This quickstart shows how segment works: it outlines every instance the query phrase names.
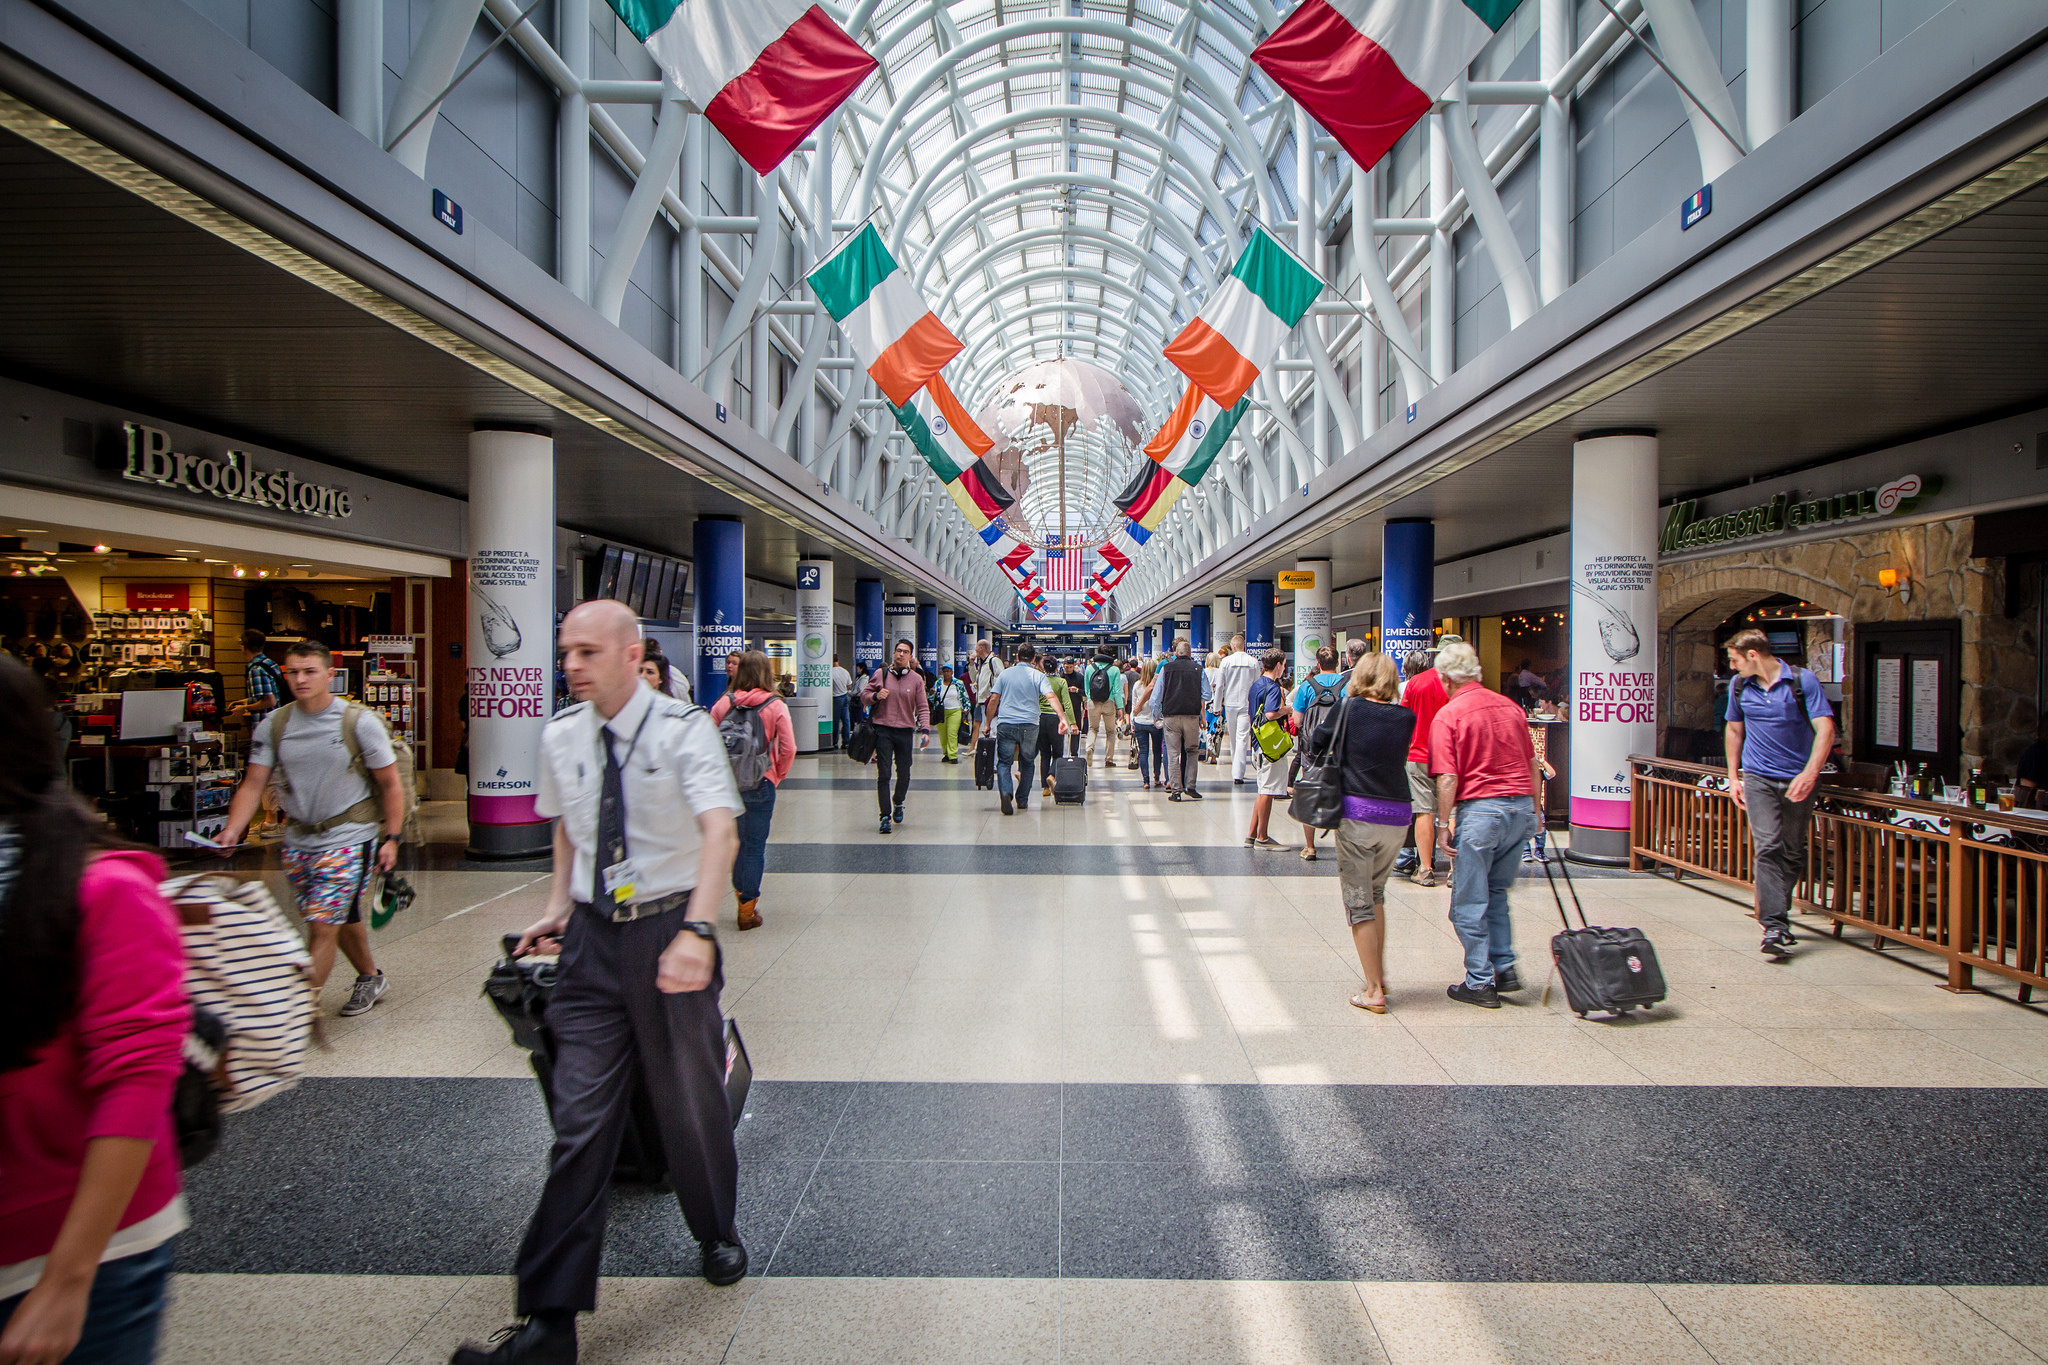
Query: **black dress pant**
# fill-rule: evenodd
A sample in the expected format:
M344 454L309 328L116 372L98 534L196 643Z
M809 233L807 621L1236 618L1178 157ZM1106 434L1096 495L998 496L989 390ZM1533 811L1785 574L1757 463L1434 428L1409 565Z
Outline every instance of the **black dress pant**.
M724 1083L725 1055L720 1001L722 962L705 990L670 995L656 988L657 959L678 933L684 912L676 910L621 925L579 904L565 935L559 976L545 1013L554 1042L553 1115L555 1134L546 1185L517 1257L518 1311L594 1310L611 1178L629 1116L629 1101L636 1076L644 1077L677 1201L690 1232L699 1242L738 1240L735 1224L737 1161Z
M876 741L877 794L881 817L888 818L892 812L891 789L893 772L893 805L902 805L908 794L915 732L912 728L876 725L874 729Z

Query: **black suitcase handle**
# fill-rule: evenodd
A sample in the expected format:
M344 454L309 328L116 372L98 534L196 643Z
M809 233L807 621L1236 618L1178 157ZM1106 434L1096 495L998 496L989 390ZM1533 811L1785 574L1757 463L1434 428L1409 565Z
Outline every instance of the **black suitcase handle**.
M1562 899L1558 894L1556 882L1551 873L1552 861L1547 854L1538 860L1542 865L1566 932L1570 932L1570 922L1565 910ZM1574 906L1578 911L1582 928L1590 927L1561 852L1557 859L1557 867L1564 877L1566 887L1570 890Z

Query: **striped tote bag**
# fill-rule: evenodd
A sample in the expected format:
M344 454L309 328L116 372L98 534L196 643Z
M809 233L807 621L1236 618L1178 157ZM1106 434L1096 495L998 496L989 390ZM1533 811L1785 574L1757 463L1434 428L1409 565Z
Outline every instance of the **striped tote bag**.
M217 1080L224 1087L219 1106L225 1114L245 1111L296 1086L303 1074L314 1006L307 979L311 960L298 928L284 915L268 888L260 881L210 874L172 878L160 889L179 911L187 960L186 983L192 1005L218 1019L228 1035Z

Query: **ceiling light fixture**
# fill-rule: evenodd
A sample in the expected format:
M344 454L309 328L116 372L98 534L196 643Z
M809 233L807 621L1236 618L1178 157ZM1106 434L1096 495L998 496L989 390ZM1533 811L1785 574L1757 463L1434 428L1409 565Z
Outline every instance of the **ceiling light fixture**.
M92 548L94 553L99 554L105 554L110 552L110 546L103 544L95 544Z

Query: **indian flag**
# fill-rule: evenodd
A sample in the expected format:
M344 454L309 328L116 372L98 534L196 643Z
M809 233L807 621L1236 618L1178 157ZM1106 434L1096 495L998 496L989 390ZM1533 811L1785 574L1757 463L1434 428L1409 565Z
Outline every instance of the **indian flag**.
M950 484L994 448L994 441L983 433L955 396L941 374L934 374L910 403L895 410L898 421L942 480Z
M838 323L873 381L899 410L962 349L963 343L931 312L922 295L885 246L871 224L867 224L806 277L818 299Z
M1304 0L1251 55L1252 60L1318 121L1361 168L1371 168L1471 63L1518 6L1518 0Z
M1259 227L1228 276L1213 293L1198 314L1164 352L1166 357L1223 410L1235 406L1324 288L1324 282Z
M760 175L769 174L877 69L878 62L849 37L818 5L798 0L609 0L612 9L647 49L668 77Z
M1227 409L1220 408L1201 388L1191 383L1165 424L1145 448L1147 456L1191 485L1198 483L1227 442L1250 404L1247 398Z

